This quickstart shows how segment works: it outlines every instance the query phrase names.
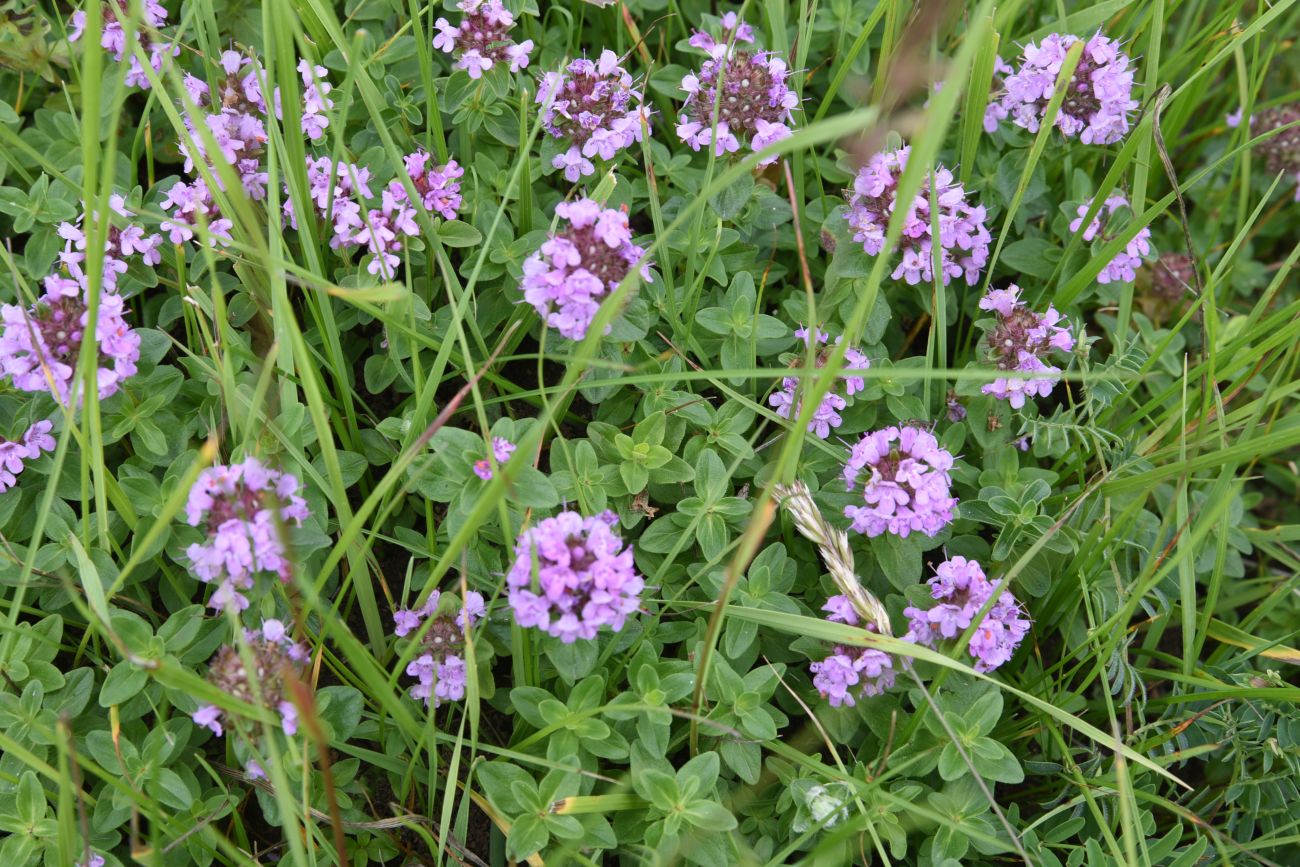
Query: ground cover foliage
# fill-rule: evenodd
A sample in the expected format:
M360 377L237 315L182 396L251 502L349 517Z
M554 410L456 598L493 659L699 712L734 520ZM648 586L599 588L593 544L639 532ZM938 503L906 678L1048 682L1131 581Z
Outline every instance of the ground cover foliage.
M0 859L7 865L370 864L1290 864L1300 849L1298 611L1300 114L1295 2L798 2L399 0L112 0L0 4L0 616Z

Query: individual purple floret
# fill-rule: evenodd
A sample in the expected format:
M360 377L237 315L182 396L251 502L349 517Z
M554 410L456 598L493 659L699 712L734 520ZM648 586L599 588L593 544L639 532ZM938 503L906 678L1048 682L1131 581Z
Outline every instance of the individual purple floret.
M504 464L517 449L517 445L502 437L494 437L492 441L492 448L493 456L497 464ZM480 478L486 481L493 479L492 464L486 457L473 464L473 472Z
M464 14L460 25L454 26L440 16L434 24L436 31L432 47L457 56L456 67L466 70L471 79L478 79L497 63L508 63L512 73L528 66L530 53L534 47L532 39L516 44L510 34L515 24L514 17L499 0L462 0L456 5Z
M240 649L233 645L222 645L210 664L207 680L224 693L244 702L266 708L278 714L283 733L292 736L297 732L297 708L288 698L288 686L291 681L304 679L309 655L307 649L293 640L282 622L274 618L263 622L259 630L244 630L244 639L256 666L254 678L250 678ZM216 706L204 704L190 714L193 721L219 737L224 734L223 720L227 718L227 712Z
M754 44L754 30L732 12L723 17L723 34L719 41L706 32L696 31L690 39L690 45L708 52L709 56L696 73L688 73L682 80L680 88L688 94L676 127L679 138L697 151L713 143L715 156L738 151L747 138L750 149L756 152L773 143L792 135L793 118L792 111L798 104L798 97L786 84L789 71L784 61L771 52L740 49L739 44ZM760 166L769 164L777 158L773 156L761 161ZM713 124L715 105L717 110L717 126Z
M1047 397L1057 380L1060 370L1046 360L1052 351L1069 352L1073 350L1074 338L1064 317L1051 305L1043 315L1033 312L1019 299L1020 287L1012 284L1005 289L992 289L979 303L980 309L994 312L998 321L987 337L990 354L998 370L1038 374L1038 376L1017 378L1003 377L983 386L981 391L1002 400L1008 400L1013 408L1019 409L1024 406L1026 397Z
M622 629L628 615L636 611L644 583L633 564L633 551L612 531L619 521L612 511L585 518L575 511L565 511L523 532L517 539L514 562L508 574L509 600L519 626L539 628L567 644L579 639L593 639L603 625L616 632Z
M20 440L8 441L0 437L0 493L17 485L17 476L21 474L25 468L25 462L39 458L42 452L54 451L57 442L50 434L53 424L51 420L39 420L29 427Z
M1020 603L1011 593L1000 589L1002 581L989 581L978 562L958 555L937 565L935 576L928 582L937 604L927 609L907 607L903 614L909 618L909 631L903 638L933 648L938 641L957 638L970 626L986 603L996 595L996 601L973 634L968 649L976 671L985 672L995 669L1010 659L1031 626Z
M84 275L74 269L72 277L53 273L44 280L45 292L31 309L9 304L0 308L3 330L0 334L0 367L18 389L31 392L50 392L63 404L69 403L73 378L89 322L89 288ZM123 381L135 374L140 352L140 336L126 323L124 300L114 292L105 289L100 291L94 332L98 351L96 376L99 399L115 394Z
M102 25L100 45L117 63L128 57L129 66L124 82L128 87L150 88L149 80L143 68L128 46L137 41L149 58L150 65L155 73L161 73L166 58L180 54L180 46L170 42L156 31L167 24L168 12L158 0L140 0L140 19L133 24L137 28L128 35L124 24L131 24L132 6L130 0L109 0L102 4ZM72 13L70 21L69 41L76 42L83 36L87 25L87 17L85 11L79 10Z
M894 684L896 674L891 656L877 649L846 645L836 645L828 657L810 665L814 687L834 707L855 705L857 699L881 694ZM837 595L829 598L823 609L828 612L827 621L859 626L860 620L847 596ZM874 632L874 624L867 624L863 627Z
M545 129L553 137L569 144L566 151L553 157L552 166L563 170L567 180L574 182L596 171L592 159L612 160L618 152L642 140L643 134L649 131L650 110L642 105L645 93L635 86L632 76L620 65L619 58L612 50L604 49L596 62L582 57L573 61L562 71L545 73L539 85L536 102L542 105L542 121Z
M95 852L90 852L85 860L75 862L75 867L105 867L106 863L105 857Z
M845 353L843 370L832 387L824 396L808 424L807 430L824 439L828 438L832 429L843 423L839 411L847 407L848 399L865 388L865 381L860 377L850 375L848 371L869 369L870 361L862 352L850 346ZM770 396L768 402L782 418L796 418L801 410L802 401L798 394L801 380L797 377L784 377L781 388ZM830 354L829 334L821 329L813 329L813 334L806 328L802 327L794 331L795 337L807 344L812 337L818 346L825 347L816 351L816 367L820 369L825 365ZM807 357L801 353L792 360L792 366L803 366ZM839 345L843 338L837 336L834 343Z
M940 262L945 286L954 278L963 278L973 286L988 261L991 236L985 225L986 213L984 206L972 206L967 202L965 190L948 169L936 165L933 176L937 187L933 197L939 208ZM897 205L897 184L907 164L910 148L904 147L896 151L877 154L857 173L852 191L847 191L849 206L846 217L855 241L861 242L868 255L878 255L883 250L890 218ZM901 260L892 274L893 279L902 279L911 284L933 281L931 190L928 174L908 210L899 243Z
M1013 74L1014 70L1001 56L997 54L994 65L994 73L991 83L991 97L985 109L983 125L984 129L987 133L994 133L1002 121L1007 119L1009 111L1003 99L998 98L998 94L1004 89L1006 77Z
M487 614L483 596L475 591L468 591L459 612L438 614L441 592L435 589L423 606L413 610L402 609L394 612L395 634L399 639L419 630L428 619L421 641L423 652L409 663L405 672L419 681L409 690L412 697L434 707L445 701L459 701L464 698L467 671L463 653L465 632Z
M109 290L115 290L118 276L128 270L130 257L138 257L143 264L152 267L161 261L160 248L163 242L162 236L130 221L136 214L127 209L124 197L118 194L109 196L110 219L102 249L103 265L102 286ZM75 223L61 222L56 230L65 243L59 259L72 275L80 275L85 269L88 239L85 231L86 215L82 214Z
M986 106L984 115L983 126L986 132L991 133L995 132L1001 121L1007 118L1007 109L999 97L1003 89L1003 79L1014 71L1012 67L1004 61L1000 55L995 55L994 72L991 80L990 89L990 99ZM932 91L935 95L942 90L945 82L939 81L934 84ZM931 105L928 99L923 106L927 108Z
M521 286L525 301L531 304L547 325L559 331L562 336L574 340L583 339L599 308L602 298L615 289L631 269L639 265L642 279L650 281L648 264L643 262L644 248L633 244L627 213L621 210L607 209L591 199L585 198L570 202L562 202L556 206L556 214L570 224L551 236L524 262Z
M1124 249L1115 255L1097 276L1097 283L1104 284L1115 282L1131 282L1135 280L1137 269L1141 267L1144 258L1152 253L1150 241L1151 233L1148 227L1143 227L1126 245ZM1102 231L1102 225L1120 208L1129 208L1129 201L1121 194L1112 194L1105 201L1092 221L1083 232L1083 239L1090 242ZM1090 200L1078 206L1076 219L1071 222L1069 227L1071 232L1078 232L1093 200ZM1103 235L1103 241L1110 240Z
M285 580L289 578L289 564L278 524L292 522L298 526L310 514L306 502L299 494L299 482L293 475L268 468L255 458L250 457L237 464L210 467L201 472L190 492L186 508L187 524L206 527L207 541L189 545L186 553L198 578L206 583L220 584L208 604L219 611L229 605L240 611L250 604L242 592L252 588L255 573L270 572Z
M914 426L889 427L864 435L852 450L843 472L847 488L852 491L861 481L865 506L845 506L845 514L852 522L852 530L872 537L888 532L905 538L914 530L933 537L952 520L957 499L951 495L949 471L953 468L954 459L929 431Z
M1055 120L1055 126L1067 137L1077 136L1086 144L1110 144L1120 141L1131 128L1130 114L1139 107L1132 95L1134 77L1129 57L1120 50L1119 43L1098 33L1087 40ZM1067 52L1080 37L1067 34L1052 34L1023 48L1020 69L1005 77L1001 103L1013 123L1032 132L1037 132L1045 115Z

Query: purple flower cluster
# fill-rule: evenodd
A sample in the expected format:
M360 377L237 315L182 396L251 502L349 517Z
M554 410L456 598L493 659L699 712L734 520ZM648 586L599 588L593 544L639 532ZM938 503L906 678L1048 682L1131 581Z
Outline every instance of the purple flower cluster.
M1063 316L1051 305L1044 315L1033 312L1019 299L1020 287L1012 284L1005 289L992 289L979 303L980 309L994 312L998 320L987 337L991 357L999 370L1039 374L1028 378L1003 377L983 386L981 391L1001 400L1008 400L1013 408L1021 409L1027 397L1046 397L1051 391L1061 370L1045 360L1053 350L1070 353L1074 346L1074 338Z
M161 204L162 208L169 213L169 217L160 223L160 229L167 234L172 244L182 244L193 239L197 228L206 226L209 246L228 245L232 240L230 233L234 225L231 220L222 216L205 181L197 179L190 183L178 181L169 189Z
M585 198L570 202L562 202L556 206L556 214L569 223L568 227L552 235L524 262L521 286L525 301L531 304L547 325L559 331L566 339L579 340L585 336L604 296L615 289L631 269L642 263L644 248L633 244L628 218L624 211L604 208L593 200ZM646 264L641 264L641 275L647 281L651 278Z
M1126 245L1124 249L1108 262L1097 277L1097 283L1104 284L1115 282L1133 282L1136 278L1136 271L1142 265L1143 257L1150 255L1152 251L1150 241L1151 233L1148 227L1143 227ZM1090 242L1101 232L1103 220L1107 220L1119 209L1129 207L1129 202L1122 194L1112 194L1105 201L1092 221L1083 232L1083 239ZM1076 218L1069 225L1070 232L1078 232L1086 215L1092 204L1092 199L1078 206Z
M255 458L250 457L237 464L211 467L201 472L190 492L186 507L186 520L192 526L206 526L206 542L191 544L186 551L197 577L206 583L219 582L218 588L209 601L209 607L220 610L229 605L238 610L247 609L249 601L242 591L251 589L255 573L272 572L287 580L289 565L277 523L292 521L298 525L309 515L307 504L298 494L299 482L293 475L268 468Z
M210 664L208 680L224 693L247 703L264 707L279 714L282 729L287 736L297 732L297 708L287 697L287 688L290 681L303 679L309 657L307 649L294 641L281 621L270 619L263 622L260 630L244 630L244 639L255 664L254 678L250 678L240 649L232 645L222 645ZM215 705L202 705L190 715L194 722L220 737L224 734L223 719L227 713Z
M717 156L738 151L746 138L751 149L756 152L773 143L792 135L793 111L799 99L786 83L789 71L785 62L771 52L737 48L741 44L752 45L755 41L753 27L739 20L735 13L727 13L722 20L723 34L720 40L705 32L696 31L689 40L691 45L707 52L709 56L696 73L688 73L682 80L680 88L688 94L676 126L679 138L697 151L712 143ZM776 160L774 155L759 164L766 165ZM717 110L717 126L713 124L715 105Z
M547 72L539 85L536 101L542 105L542 122L547 132L554 138L568 142L569 148L552 159L553 167L563 170L566 179L573 182L596 171L592 158L612 160L618 152L642 140L644 133L649 131L650 110L642 105L645 93L635 87L632 76L620 65L618 55L605 48L596 62L582 57L573 61L562 72Z
M405 672L419 681L409 690L412 697L434 707L445 701L460 701L464 697L467 673L463 652L465 632L487 614L483 596L475 591L467 592L463 605L455 616L438 614L441 591L434 590L423 606L415 610L402 609L394 612L395 636L402 638L424 627L421 642L422 653L409 663Z
M814 688L834 706L855 706L857 698L879 695L894 685L896 674L891 656L883 651L871 648L842 645L836 645L828 657L810 665ZM829 598L822 610L828 612L826 620L855 626L860 624L860 619L847 596L837 595ZM875 632L873 624L866 624L864 628Z
M517 449L517 445L502 437L494 437L492 441L492 454L497 464L505 463ZM475 462L473 466L473 473L487 482L493 478L492 463L487 457Z
M852 346L845 351L844 369L834 386L825 394L808 424L807 430L824 439L829 437L831 429L843 423L839 411L847 407L848 399L865 388L865 381L860 377L850 375L848 371L869 369L870 361L862 352ZM780 389L769 397L769 403L780 417L790 419L798 416L802 402L798 394L801 382L798 377L784 377ZM813 340L817 346L825 347L816 351L816 367L823 368L830 354L829 334L818 328L812 330L802 327L794 331L795 337L807 344ZM802 366L807 358L801 354L791 361L792 366ZM842 342L842 337L836 337L835 346Z
M39 458L42 452L52 451L56 446L56 441L50 434L53 424L51 420L41 420L30 426L21 439L11 441L0 438L0 493L17 485L17 476L21 474L25 467L25 462Z
M109 290L116 289L118 276L128 270L130 257L136 256L144 265L155 267L161 260L160 248L163 240L161 235L148 232L143 226L130 222L135 213L127 209L124 197L114 194L109 197L110 218L101 255L103 260L102 285ZM83 279L88 240L84 227L85 219L84 213L75 223L63 222L57 227L58 235L65 240L64 250L59 254L60 262L74 279Z
M1285 173L1297 185L1294 194L1295 201L1300 201L1300 127L1291 126L1254 147L1254 151L1264 156L1266 168L1270 174ZM1254 114L1246 119L1247 127L1256 135L1264 135L1300 121L1300 101L1275 106ZM1244 107L1240 107L1225 119L1229 128L1236 128L1241 124Z
M941 447L931 432L912 426L891 426L865 435L853 447L843 472L846 487L852 491L861 480L865 506L845 506L845 514L852 522L852 530L873 537L888 532L905 538L915 530L932 537L952 521L957 499L951 495L949 473L954 463L953 455Z
M455 66L465 70L472 79L478 79L497 63L508 63L512 73L528 66L530 53L534 47L532 39L516 44L510 34L516 20L499 0L460 0L457 6L464 14L458 27L451 25L445 18L439 17L434 25L437 32L433 40L433 47L458 57Z
M909 619L909 630L904 639L932 648L939 640L956 638L969 627L985 604L996 595L996 601L973 634L968 649L977 671L990 672L1009 660L1029 630L1030 624L1020 603L1010 592L1000 590L1001 581L989 581L979 563L958 555L937 565L935 576L928 581L935 604L926 610L908 606L903 613Z
M69 403L75 370L83 342L91 325L89 318L90 293L84 274L74 269L71 277L53 273L44 280L45 292L30 309L8 303L0 308L3 330L0 334L0 370L11 378L16 389L32 392L50 391L61 403ZM96 376L100 400L117 392L123 380L135 374L140 352L140 336L126 323L124 300L114 291L102 288L93 328L98 357Z
M219 64L226 75L218 84L215 104L208 83L192 75L187 75L184 80L186 90L197 108L215 108L214 112L202 113L198 121L187 111L185 121L195 153L186 140L179 146L185 158L184 171L194 174L196 158L212 165L205 136L198 130L200 124L206 127L223 159L236 171L249 198L256 201L265 197L268 174L263 168L261 159L268 136L265 126L268 107L262 91L263 70L256 60L232 50L222 52Z
M307 158L307 171L310 195L318 216L331 224L333 232L330 243L332 249L359 248L367 252L367 272L391 279L401 263L400 253L406 239L420 235L416 207L454 220L462 202L459 180L465 172L454 160L442 166L431 164L432 156L423 150L404 156L404 167L418 197L413 203L402 181L394 178L381 190L379 208L369 206L375 195L370 186L372 175L369 169L352 163L335 162L329 157ZM299 225L290 200L285 200L285 221L295 229Z
M76 862L75 867L105 867L106 863L105 857L95 852L90 852L85 860Z
M197 160L212 166L206 138L199 127L206 127L223 161L235 170L248 197L255 202L264 199L269 176L261 161L268 138L265 121L273 106L276 118L282 116L279 88L275 89L269 107L261 88L266 75L257 59L229 49L221 54L220 65L225 74L214 95L208 83L192 75L185 76L184 85L196 108L212 108L197 119L188 111L184 119L191 143L181 142L180 149L185 158L185 172L195 174ZM205 181L200 177L191 182L177 182L168 192L162 204L170 217L160 225L174 244L192 240L195 227L207 224L210 243L229 244L232 222L221 214ZM329 122L326 112L334 106L329 94L333 86L324 80L327 70L301 59L297 67L303 83L302 130L313 142L322 139Z
M1067 137L1077 136L1086 144L1110 144L1120 141L1131 128L1130 114L1139 107L1132 95L1134 79L1129 57L1120 50L1119 43L1098 33L1087 40L1055 120L1055 126ZM1038 132L1068 50L1081 39L1070 34L1052 34L1023 48L1020 68L1003 79L1003 92L1000 97L1001 110L1017 125L1032 132Z
M935 184L933 199L939 210L937 217L940 235L940 263L945 286L954 278L964 277L968 284L975 284L988 260L991 237L985 225L986 211L983 206L972 206L967 202L965 190L948 169L936 165L933 176ZM849 206L846 217L855 241L861 242L866 253L875 256L883 250L889 221L897 206L897 184L907 164L910 148L904 147L896 151L876 154L858 173L848 194ZM933 280L931 180L927 177L908 209L899 244L902 257L892 276L913 285Z
M1177 302L1184 299L1193 292L1196 276L1196 261L1186 253L1170 252L1161 255L1146 268L1151 290L1157 301L1168 303Z
M148 54L151 67L155 73L160 73L166 58L180 54L180 46L169 42L156 31L167 24L168 12L158 0L140 0L141 17L137 24L143 29L128 34L123 23L131 23L132 3L128 0L109 0L102 4L102 25L100 45L117 63L129 56L129 66L124 82L128 87L150 88L149 80L139 61L128 48L129 43L139 42L144 52ZM71 42L77 42L84 34L87 23L86 12L79 10L72 13L70 20L71 27L68 37Z
M464 170L454 159L441 166L433 162L432 155L421 149L404 157L404 168L419 197L419 205L430 214L435 213L448 220L456 219L462 203L461 186L459 180L464 174ZM406 189L398 182L390 182L390 191L396 196L406 199Z
M644 582L634 567L632 550L612 531L618 519L612 512L585 518L575 511L564 511L523 532L517 539L514 562L508 574L509 600L519 626L539 628L567 644L580 639L594 639L602 626L610 626L614 632L621 630L628 615L637 609Z

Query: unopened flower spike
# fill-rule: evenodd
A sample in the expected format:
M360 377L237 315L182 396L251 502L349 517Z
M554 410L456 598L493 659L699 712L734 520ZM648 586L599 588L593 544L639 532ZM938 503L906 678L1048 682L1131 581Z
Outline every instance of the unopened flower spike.
M858 618L875 627L875 631L887 636L892 634L887 613L882 602L863 586L856 574L853 554L847 533L834 527L825 519L804 482L795 480L790 485L774 485L773 494L778 504L789 512L798 531L817 546L830 575L844 598L849 601Z

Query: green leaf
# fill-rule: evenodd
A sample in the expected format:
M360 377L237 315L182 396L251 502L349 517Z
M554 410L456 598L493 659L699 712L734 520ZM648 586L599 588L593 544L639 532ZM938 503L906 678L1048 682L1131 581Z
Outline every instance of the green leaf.
M507 847L511 858L521 860L541 850L549 841L550 833L546 825L537 815L522 815L516 818L507 836Z
M677 780L671 775L661 770L647 769L633 776L634 787L639 794L660 810L666 812L672 811L679 800L680 796Z
M697 459L695 467L695 489L698 496L706 502L716 501L725 495L728 487L728 479L725 466L720 457L711 449L703 449Z
M483 236L474 226L459 220L452 220L442 223L437 229L437 234L440 241L447 246L451 247L460 248L475 246L482 242Z
M731 220L738 216L753 194L755 185L752 173L745 173L736 178L736 180L724 188L709 201L716 215L723 220Z
M922 574L922 560L921 551L914 541L900 538L892 534L884 534L871 540L871 551L886 577L895 588L904 590L917 584Z
M645 443L656 446L662 444L666 431L666 414L660 410L648 416L636 425L633 432L633 441L638 444Z
M700 754L688 761L677 771L676 778L677 787L685 798L691 798L712 791L716 783L720 766L719 758L716 752L709 751Z
M48 805L44 791L35 773L28 769L21 776L17 790L15 804L16 814L24 825L32 826L45 817L48 809Z
M550 479L538 469L525 465L519 469L517 474L511 481L512 503L518 506L540 509L552 508L560 503L559 495Z
M1025 238L1006 245L1001 253L1001 263L1013 270L1044 279L1051 278L1064 253L1060 247L1045 240L1036 238Z
M117 663L109 672L104 682L99 698L100 706L106 708L124 703L139 693L148 681L148 672L124 660Z
M629 494L635 494L641 492L647 485L649 481L649 471L643 464L630 461L626 461L618 465L619 473Z
M532 777L517 765L503 761L490 761L479 765L475 773L482 787L484 793L492 803L505 812L511 814L521 812L524 808L514 796L512 788L516 783L535 786Z
M720 804L706 800L697 800L688 803L683 811L684 818L693 826L712 833L723 833L734 829L739 825L733 814Z

